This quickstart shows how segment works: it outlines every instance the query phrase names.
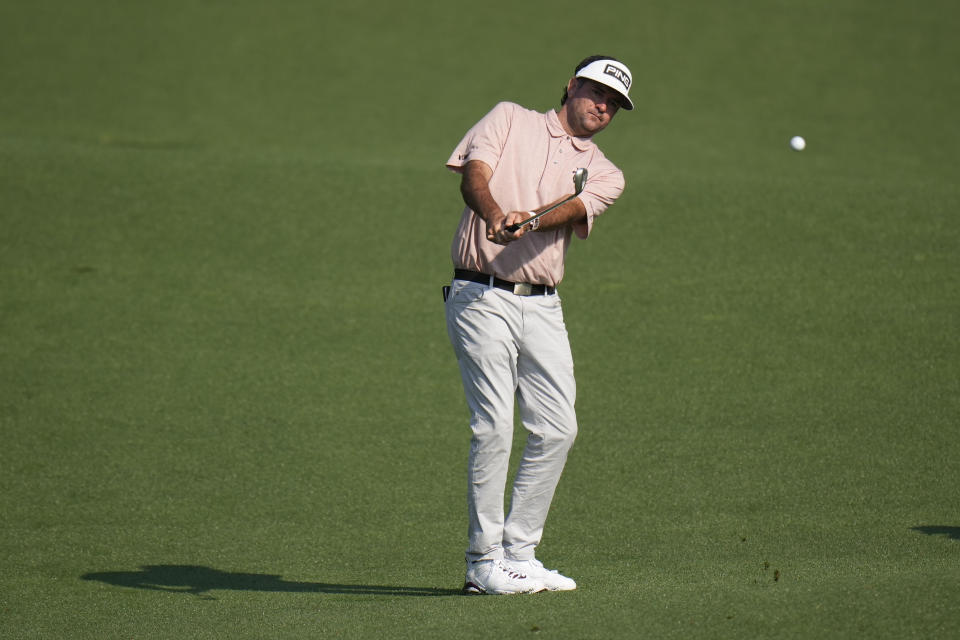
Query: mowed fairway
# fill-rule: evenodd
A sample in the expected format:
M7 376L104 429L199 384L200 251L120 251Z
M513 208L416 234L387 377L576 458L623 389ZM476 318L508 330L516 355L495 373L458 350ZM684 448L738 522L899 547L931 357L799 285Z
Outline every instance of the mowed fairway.
M960 10L954 2L839 1L537 2L135 2L43 0L0 3L0 635L12 638L948 638L960 627L960 109ZM597 142L627 175L627 190L584 242L573 242L561 291L577 366L580 431L537 555L578 580L578 591L518 597L462 597L468 415L444 325L440 288L450 278L449 243L461 209L457 178L442 166L461 135L500 99L553 109L576 61L594 52L617 56L633 67L635 112L622 112ZM808 139L803 153L787 146L796 133Z

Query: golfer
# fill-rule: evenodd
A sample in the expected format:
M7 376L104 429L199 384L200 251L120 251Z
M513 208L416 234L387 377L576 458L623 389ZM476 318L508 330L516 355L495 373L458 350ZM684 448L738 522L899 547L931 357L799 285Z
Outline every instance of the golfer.
M576 589L576 581L544 566L535 556L553 496L577 430L573 363L557 287L564 274L564 257L573 235L586 240L597 217L619 197L624 187L623 173L598 149L592 138L606 128L620 109L631 110L629 69L615 58L594 56L582 60L567 83L559 110L540 113L506 101L498 104L468 131L447 162L447 167L461 175L460 189L466 205L452 243L454 279L445 292L448 333L458 361L471 420L472 437L468 465L468 501L469 521L465 594L507 594ZM514 423L515 399L528 439L513 483L509 514L504 515L504 499ZM578 168L586 168L588 179L579 196L515 230L510 228L574 194L573 177Z

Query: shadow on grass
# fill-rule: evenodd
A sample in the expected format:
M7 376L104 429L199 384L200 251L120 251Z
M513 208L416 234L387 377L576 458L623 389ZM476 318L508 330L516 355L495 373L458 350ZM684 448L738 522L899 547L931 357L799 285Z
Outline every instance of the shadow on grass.
M190 594L210 599L206 592L213 590L226 590L301 593L317 593L351 595L374 595L431 597L460 595L460 590L424 587L336 584L312 582L300 582L283 580L279 575L227 572L207 567L190 565L149 565L141 567L139 571L125 571L88 573L81 576L82 580L97 581L116 586Z
M927 535L944 535L953 540L960 540L960 527L954 526L916 526L911 529Z

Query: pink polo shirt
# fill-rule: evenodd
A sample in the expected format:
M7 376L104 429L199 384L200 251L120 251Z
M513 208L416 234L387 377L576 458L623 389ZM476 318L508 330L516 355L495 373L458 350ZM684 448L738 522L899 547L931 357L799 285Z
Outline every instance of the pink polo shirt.
M464 209L451 249L454 266L495 275L506 280L556 286L562 279L564 272L564 258L574 230L582 240L588 236L595 219L620 196L625 184L622 172L607 159L591 139L570 136L562 127L556 111L541 113L507 102L501 102L468 131L447 161L447 168L460 173L469 160L482 160L494 170L490 183L491 194L505 213L541 208L574 192L573 173L580 166L588 169L588 180L579 197L587 212L587 223L547 231L529 232L519 240L503 246L486 240L486 222L468 207Z

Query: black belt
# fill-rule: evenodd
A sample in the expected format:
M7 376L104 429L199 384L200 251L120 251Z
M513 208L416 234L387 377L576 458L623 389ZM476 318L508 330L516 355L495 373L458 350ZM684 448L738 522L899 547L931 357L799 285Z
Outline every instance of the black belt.
M493 277L492 286L504 290L509 291L517 295L527 296L534 295L552 295L556 291L555 287L540 284L522 283L516 283ZM490 285L492 280L490 275L474 271L461 269L455 269L453 278L461 280Z

